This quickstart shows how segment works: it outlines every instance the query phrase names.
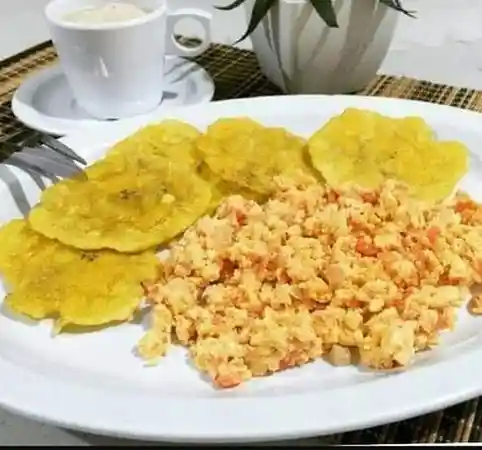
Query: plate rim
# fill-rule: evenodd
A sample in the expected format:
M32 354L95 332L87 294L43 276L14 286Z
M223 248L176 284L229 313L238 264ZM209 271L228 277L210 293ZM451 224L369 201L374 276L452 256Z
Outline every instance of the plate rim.
M461 354L431 366L420 366L400 375L380 376L376 382L363 383L363 389L356 385L340 387L330 390L296 392L281 396L244 397L227 392L209 398L167 397L152 398L144 393L119 392L77 382L60 382L22 366L17 366L0 356L0 372L5 380L16 380L16 383L0 382L0 405L6 409L31 418L59 426L106 435L154 441L165 440L172 442L197 443L259 442L280 439L304 438L354 430L397 421L443 408L482 395L482 381L474 370L482 355L482 344L472 352ZM230 100L174 108L136 122L133 127L164 118L184 118L195 117L201 112L206 115L222 116L233 107L245 114L249 110L259 111L264 107L274 113L282 108L281 101L291 110L303 107L309 112L334 103L341 110L348 106L365 107L384 112L388 110L401 115L442 116L446 122L463 120L463 124L457 128L475 130L481 136L482 114L449 106L389 98L309 95L305 96L275 96ZM62 138L63 142L74 146L98 133L98 128L91 128ZM115 134L121 127L120 122L101 126L112 127L109 131ZM423 386L423 393L414 392L414 387ZM482 154L482 149L470 149L478 155ZM434 377L433 372L444 374L443 378ZM55 398L74 400L67 404ZM393 377L397 377L397 383L392 383Z
M103 122L94 118L90 119L86 118L79 120L60 118L50 118L42 114L32 106L31 102L25 103L18 99L25 94L30 100L40 85L51 77L64 75L60 62L56 62L35 72L35 73L25 78L15 91L12 97L11 104L11 108L12 112L17 119L26 126L34 130L47 133L56 136L65 136L73 133L85 131L86 128L101 126L108 124L110 122ZM214 80L206 70L199 63L176 56L168 55L167 58L178 59L186 61L197 66L200 70L196 77L203 78L206 82L206 91L201 100L196 104L203 104L211 101L214 96L215 90ZM151 115L155 115L161 113L162 103L154 110L136 117L117 120L117 123L128 123L132 120L148 120ZM173 109L174 108L192 105L172 105Z

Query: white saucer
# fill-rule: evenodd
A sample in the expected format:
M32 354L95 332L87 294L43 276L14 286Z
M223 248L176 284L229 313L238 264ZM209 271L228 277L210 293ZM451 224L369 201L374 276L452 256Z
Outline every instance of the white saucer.
M56 135L66 135L87 127L101 124L106 122L91 117L80 107L74 99L66 78L59 65L56 65L43 70L28 78L16 91L12 100L12 111L19 120L29 127L44 132ZM197 64L179 57L170 56L166 58L165 88L164 99L157 109L147 114L133 118L119 120L119 122L127 122L154 115L167 108L184 105L191 105L210 101L214 94L214 82L205 70Z

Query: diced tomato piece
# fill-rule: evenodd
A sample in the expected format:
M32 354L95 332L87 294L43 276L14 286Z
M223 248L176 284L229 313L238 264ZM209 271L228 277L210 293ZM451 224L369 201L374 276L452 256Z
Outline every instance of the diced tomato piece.
M427 233L427 237L430 243L433 245L435 244L437 239L441 232L440 228L435 226L432 226L428 228Z
M460 213L468 209L471 210L475 209L476 206L474 202L470 200L459 200L456 204L455 208L455 212Z
M225 375L218 375L214 380L214 384L219 387L224 389L228 388L232 388L238 386L243 381L238 377L231 376Z
M328 203L336 203L339 197L339 195L336 191L332 190L329 190L326 194L326 196Z
M356 243L355 250L362 254L362 255L371 257L375 256L379 253L379 249L371 242L369 242L365 239L363 238L359 238Z
M371 192L367 192L362 194L361 193L361 197L364 202L374 205L378 202L378 197L376 193Z
M358 300L354 299L352 299L346 302L346 306L350 308L361 308L362 304L362 302Z

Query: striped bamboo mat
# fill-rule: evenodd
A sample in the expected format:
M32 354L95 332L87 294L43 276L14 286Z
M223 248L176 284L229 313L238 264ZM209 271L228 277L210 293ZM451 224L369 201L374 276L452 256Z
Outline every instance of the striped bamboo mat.
M478 442L482 441L482 401L476 399L441 411L401 422L360 431L302 440L296 443L311 445L334 444L366 444ZM213 76L216 87L215 100L281 94L280 90L260 73L256 60L252 52L222 45L214 45L196 60ZM30 131L15 119L10 108L12 94L26 76L55 62L57 57L50 43L45 43L0 63L0 141L21 141L29 136ZM482 111L482 92L405 78L399 78L381 75L374 80L360 95L380 96L418 100Z

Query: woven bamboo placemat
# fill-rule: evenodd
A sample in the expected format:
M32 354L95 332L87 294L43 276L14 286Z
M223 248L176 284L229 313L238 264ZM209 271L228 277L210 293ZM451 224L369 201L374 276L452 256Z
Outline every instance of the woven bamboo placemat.
M448 443L455 442L482 442L482 400L475 399L438 412L426 415L413 419L360 431L303 440L303 444L311 445L330 444ZM252 52L222 45L214 45L196 60L213 76L216 87L215 100L281 94L280 90L261 74ZM50 43L44 43L0 63L0 142L9 141L22 142L32 132L15 119L10 108L12 94L26 76L56 62L56 55ZM410 99L449 105L467 109L482 111L482 92L405 78L399 78L381 75L375 78L371 84L359 94Z

